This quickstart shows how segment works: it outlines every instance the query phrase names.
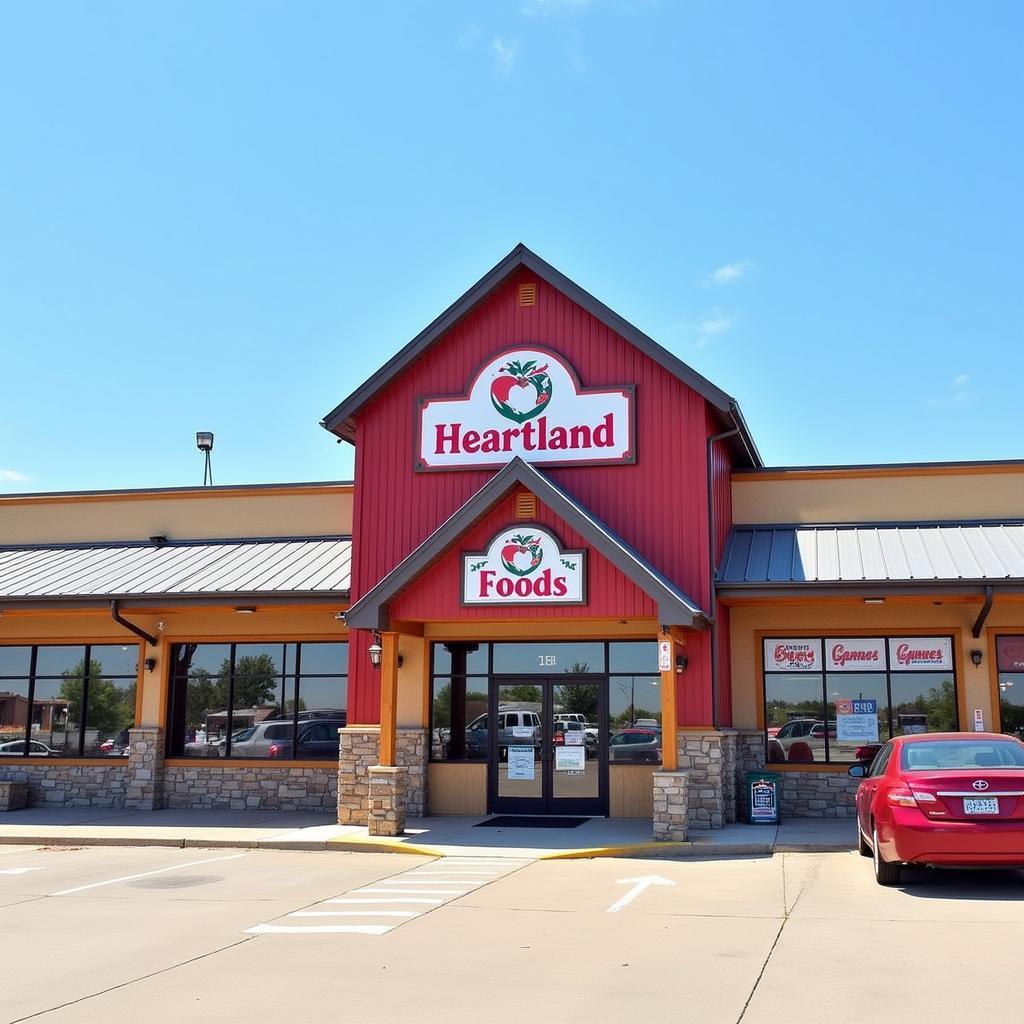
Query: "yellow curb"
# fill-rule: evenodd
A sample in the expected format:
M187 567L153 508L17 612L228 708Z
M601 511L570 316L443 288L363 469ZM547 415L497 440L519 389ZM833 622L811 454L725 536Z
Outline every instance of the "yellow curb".
M671 842L657 842L619 846L601 847L557 852L540 856L539 860L586 859L604 857L621 857L636 853L655 852L670 852L674 850L693 849L695 844L689 841L683 842L675 841Z
M350 852L386 852L439 858L444 856L443 852L433 848L381 837L339 837L326 842L331 846L340 846L346 849L350 847L355 848Z

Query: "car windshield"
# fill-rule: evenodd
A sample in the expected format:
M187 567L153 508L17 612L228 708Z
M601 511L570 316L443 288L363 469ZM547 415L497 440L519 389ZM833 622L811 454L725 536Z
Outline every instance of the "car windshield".
M909 771L923 771L990 768L1024 769L1024 746L1012 739L1002 740L991 739L983 740L964 739L925 741L904 744L901 754L901 769Z

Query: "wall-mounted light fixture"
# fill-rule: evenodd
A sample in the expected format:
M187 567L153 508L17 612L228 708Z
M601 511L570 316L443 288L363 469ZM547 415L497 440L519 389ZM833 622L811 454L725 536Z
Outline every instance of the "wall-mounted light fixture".
M165 631L166 627L166 622L163 620L158 620L156 624L157 631L161 633Z
M157 547L161 547L166 545L168 540L167 536L163 534L150 535L149 539L150 543Z
M688 666L688 656L685 654L677 654L675 661L675 668L676 674L682 674Z
M981 649L972 649L970 652L970 656L972 663L975 667L979 667L982 663L983 657L983 653Z
M883 605L885 602L885 598L877 597L870 598L864 598L863 603L867 605Z
M345 611L338 611L334 616L334 620L341 622L345 622L346 615Z
M375 630L373 634L373 639L368 649L367 653L371 664L374 669L379 669L381 663L383 650L380 641L380 634Z
M151 657L144 660L144 664L147 671L151 672L155 670L157 663L156 658Z
M256 610L255 606L241 606L234 609L237 614L255 614Z

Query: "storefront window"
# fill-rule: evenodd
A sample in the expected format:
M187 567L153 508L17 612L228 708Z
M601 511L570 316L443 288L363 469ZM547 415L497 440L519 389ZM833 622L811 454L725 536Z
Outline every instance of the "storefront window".
M552 713L578 721L595 743L601 730L607 738L610 762L625 764L656 764L661 762L661 709L660 676L657 671L657 644L654 640L637 642L565 641L511 643L436 643L432 645L431 708L431 759L435 761L484 761L490 756L490 729L488 697L498 684L498 729L514 727L509 715L518 712L536 715L544 703L544 683L557 683L569 675L603 677L608 688L608 720L599 722L597 691L594 686L555 685L551 699Z
M0 757L127 757L129 742L128 730L134 725L139 645L94 645L31 646L0 648Z
M956 681L952 661L952 641L950 637L896 638L777 638L764 640L764 706L766 761L774 763L844 763L870 759L879 746L894 736L958 729Z
M215 758L338 759L338 729L346 724L348 643L274 643L270 644L179 644L173 646L168 721L168 756Z
M996 641L999 700L999 728L1001 732L1024 740L1024 635L1018 636L999 636Z

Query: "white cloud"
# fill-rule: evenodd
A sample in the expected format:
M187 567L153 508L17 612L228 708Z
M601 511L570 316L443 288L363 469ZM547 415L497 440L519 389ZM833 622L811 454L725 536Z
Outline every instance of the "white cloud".
M735 325L737 319L735 315L718 308L716 308L696 322L697 337L695 344L699 347L704 345L726 333Z
M703 287L722 287L741 279L754 264L749 260L741 260L723 265L705 276L700 282Z
M496 57L499 71L504 74L509 74L513 70L518 54L518 42L514 40L506 42L496 36L491 44Z
M31 479L29 475L13 469L0 469L0 482L9 483L20 483L27 482Z

